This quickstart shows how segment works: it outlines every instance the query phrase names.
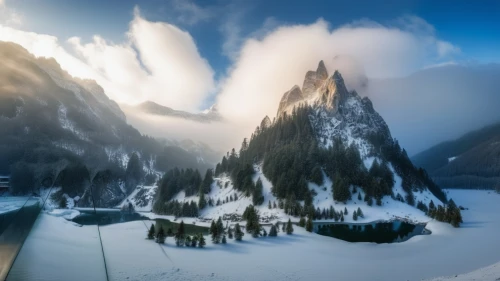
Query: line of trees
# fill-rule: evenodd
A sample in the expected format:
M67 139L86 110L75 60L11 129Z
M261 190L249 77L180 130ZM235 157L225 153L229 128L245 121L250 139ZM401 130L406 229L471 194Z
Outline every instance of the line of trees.
M188 247L196 247L203 248L206 244L205 238L201 232L195 235L186 235L185 230L185 226L182 220L177 231L174 235L170 228L166 233L161 225L157 228L153 223L148 231L147 236L147 240L155 240L156 243L163 244L165 243L168 236L174 236L175 244L179 247L183 246Z

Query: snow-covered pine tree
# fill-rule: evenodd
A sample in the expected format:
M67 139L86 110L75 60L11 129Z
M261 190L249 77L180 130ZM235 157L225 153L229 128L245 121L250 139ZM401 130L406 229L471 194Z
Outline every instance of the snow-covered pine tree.
M165 242L166 237L162 226L160 225L158 232L156 236L156 242L160 244L166 243Z
M216 224L217 231L216 240L216 244L220 242L223 236L225 236L225 232L223 224L221 217L219 217Z
M206 244L204 236L200 233L198 235L198 247L203 248Z
M152 224L148 232L147 239L152 240L155 238L155 229L154 224Z
M179 227L176 234L175 235L176 244L177 246L181 246L184 244L185 236L185 228L184 223L182 220L179 225Z
M361 218L364 218L364 215L360 207L358 207L357 212L357 216Z
M294 230L290 219L289 219L286 226L286 232L288 235L292 234Z
M308 216L308 218L306 224L306 229L308 232L312 232L313 230L313 222L311 216Z
M193 237L191 239L191 247L196 247L198 242L199 237L197 236L199 235L193 235Z
M235 240L237 241L241 241L243 236L244 236L244 233L243 233L239 224L238 222L235 226Z
M272 225L269 232L269 236L272 237L276 237L277 235L277 227L274 225Z
M306 226L306 222L304 217L302 215L299 221L299 225L300 227L304 227Z

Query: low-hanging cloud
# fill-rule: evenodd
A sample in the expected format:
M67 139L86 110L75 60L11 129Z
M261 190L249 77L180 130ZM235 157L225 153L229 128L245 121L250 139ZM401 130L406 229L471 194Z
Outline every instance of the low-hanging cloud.
M260 38L249 38L243 46L235 63L227 78L223 83L217 101L221 113L232 120L237 120L245 128L247 136L265 115L274 116L283 93L295 85L302 86L306 71L315 70L319 61L323 59L330 72L338 68L343 73L351 89L363 87L362 81L366 82L366 76L375 78L404 76L428 65L444 61L459 51L457 47L436 37L434 30L429 24L419 18L409 16L397 21L393 26L385 26L366 20L360 21L334 29L330 29L329 23L321 19L311 25L292 25L279 27Z

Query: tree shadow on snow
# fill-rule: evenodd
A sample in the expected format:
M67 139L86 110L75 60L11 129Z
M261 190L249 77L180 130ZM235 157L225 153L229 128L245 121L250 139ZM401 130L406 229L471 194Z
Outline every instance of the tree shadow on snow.
M473 222L468 221L463 223L460 226L460 228L480 228L484 227L486 223L489 223L485 221L471 221Z

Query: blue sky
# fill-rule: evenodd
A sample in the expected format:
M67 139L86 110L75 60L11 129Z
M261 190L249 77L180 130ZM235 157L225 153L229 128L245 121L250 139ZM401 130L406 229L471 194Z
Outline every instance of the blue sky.
M22 13L24 20L22 28L33 32L55 35L61 39L78 36L85 41L90 40L93 35L97 34L115 42L123 41L135 6L139 7L144 17L152 21L170 22L189 32L194 38L202 56L206 58L217 74L223 73L230 63L230 59L224 55L222 48L225 38L219 26L226 21L231 21L238 25L240 36L244 37L261 28L266 20L271 19L276 24L310 24L321 18L329 22L332 28L361 19L368 19L381 23L389 23L403 15L414 15L422 18L435 27L437 36L458 46L462 52L462 59L480 63L500 62L500 1L397 1L393 0L377 1L286 1L279 0L269 1L195 1L194 4L201 8L210 10L213 15L194 24L179 20L177 12L173 8L175 1L152 0L148 1L115 0L107 1L92 0L84 1L48 0L41 1L31 0L11 1L7 0L8 6Z

